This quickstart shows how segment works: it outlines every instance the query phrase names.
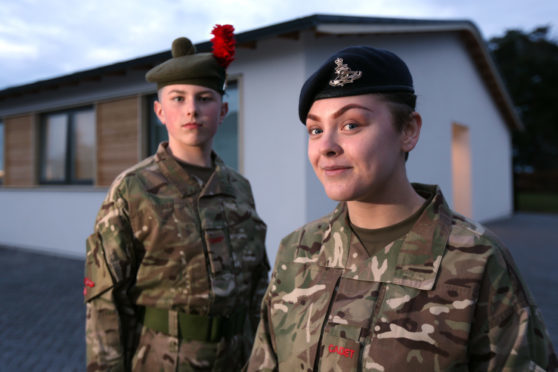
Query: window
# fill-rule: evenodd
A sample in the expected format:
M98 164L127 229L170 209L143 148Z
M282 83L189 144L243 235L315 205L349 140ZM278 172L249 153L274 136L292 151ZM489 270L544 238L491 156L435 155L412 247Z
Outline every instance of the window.
M40 180L42 184L92 184L94 176L95 120L93 108L86 108L48 114L43 116L41 126L41 141Z
M238 112L239 108L238 101L238 85L236 81L227 82L227 89L223 100L228 103L229 111L213 140L213 149L223 160L230 167L238 170ZM153 110L153 103L157 98L157 94L149 95L147 104L149 112L148 133L149 143L148 150L150 155L155 153L160 142L164 141L168 141L168 135L165 127L158 119Z
M0 121L0 184L4 183L3 182L4 176L4 125L2 121Z

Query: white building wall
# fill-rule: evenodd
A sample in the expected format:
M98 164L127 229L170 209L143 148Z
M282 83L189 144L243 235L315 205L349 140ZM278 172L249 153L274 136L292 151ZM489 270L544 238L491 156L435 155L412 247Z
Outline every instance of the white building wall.
M238 49L236 62L230 66L229 75L240 76L240 105L241 171L251 182L258 212L268 226L267 247L270 263L274 262L280 239L305 223L329 213L337 203L327 198L307 159L306 150L307 133L299 120L297 111L300 89L304 81L332 53L348 45L365 44L391 50L401 56L409 65L418 95L418 111L423 115L423 126L419 145L411 154L407 166L410 181L439 184L451 205L452 201L451 152L451 123L469 126L472 151L473 218L481 221L509 215L512 211L511 156L510 134L457 35L431 35L323 37L315 39L310 33L303 33L301 40L273 39L260 41L255 49ZM83 257L85 239L93 230L94 219L107 189L79 188L40 188L29 189L0 189L0 244L12 245ZM136 82L136 90L144 92L150 88Z
M105 195L105 190L78 191L64 188L26 189L0 189L0 245L19 247L40 251L80 258L85 258L85 240L93 231L95 217Z
M259 42L256 49L250 50L240 48L237 52L237 60L230 67L229 73L233 75L237 73L241 73L241 129L243 145L242 156L242 173L250 180L252 187L258 213L268 226L266 242L270 263L273 265L281 238L307 220L305 208L305 167L304 158L300 155L305 153L305 132L298 123L295 107L298 101L298 84L303 78L303 60L300 50L300 42L288 39L272 39Z
M472 218L479 221L485 221L510 215L513 211L513 192L511 158L511 134L471 59L456 34L441 34L423 38L417 37L410 43L411 47L401 50L400 55L407 60L415 81L416 90L418 94L418 110L423 116L423 127L419 144L411 155L408 166L410 180L439 184L450 204L453 204L451 157L452 131L452 124L456 123L468 127L470 136L472 177L471 183L472 193ZM417 53L422 50L428 53Z

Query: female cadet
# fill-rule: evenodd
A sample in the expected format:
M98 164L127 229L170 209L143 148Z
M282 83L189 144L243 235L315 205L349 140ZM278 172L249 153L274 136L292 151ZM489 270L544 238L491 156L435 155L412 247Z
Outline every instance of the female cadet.
M328 196L341 202L330 215L306 225L284 238L279 249L271 280L262 304L262 315L248 367L248 371L326 371L555 370L557 360L538 310L520 278L507 250L480 225L451 211L438 187L408 183L405 167L406 156L417 144L421 128L421 116L414 111L416 98L410 73L404 62L391 52L362 46L344 49L332 56L305 83L300 94L299 115L308 132L308 157Z
M214 28L213 53L197 53L188 38L178 38L172 44L172 58L149 71L146 76L147 81L157 83L158 99L154 106L155 112L168 131L169 142L160 144L157 153L124 172L113 182L97 216L95 231L87 241L85 292L87 307L86 335L87 351L87 370L182 371L239 371L248 357L259 316L259 305L267 284L268 267L264 244L266 227L256 213L250 186L247 180L224 164L212 150L212 140L227 111L227 104L222 101L227 66L232 60L234 48L231 25Z

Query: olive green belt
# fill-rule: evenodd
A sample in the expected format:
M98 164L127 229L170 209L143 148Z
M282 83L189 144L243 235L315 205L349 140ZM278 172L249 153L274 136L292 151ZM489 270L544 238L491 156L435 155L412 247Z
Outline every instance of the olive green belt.
M218 342L222 337L229 338L242 332L244 321L246 314L245 310L241 309L233 313L228 317L215 316L192 314L181 312L176 312L177 318L178 338L185 340L194 340L208 342ZM170 334L169 329L169 310L149 307L144 307L143 325L153 330L167 334Z

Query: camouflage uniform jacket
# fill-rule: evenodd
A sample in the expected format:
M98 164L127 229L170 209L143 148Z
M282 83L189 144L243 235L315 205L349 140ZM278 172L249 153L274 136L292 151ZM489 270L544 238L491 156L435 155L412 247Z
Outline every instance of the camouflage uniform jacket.
M249 182L228 167L214 154L215 170L203 188L166 151L167 143L162 143L155 154L119 175L110 188L97 216L94 233L87 239L86 272L85 282L87 363L88 370L199 370L229 370L246 362L259 319L260 302L267 286L269 269L264 244L266 226L257 215ZM143 306L171 310L169 318L176 319L174 311L196 314L226 317L239 309L246 308L245 333L215 343L178 340L176 332L171 336L142 327L140 322Z
M468 371L508 371L555 370L556 357L538 310L519 276L507 250L480 225L452 212L437 187L414 184L415 189L427 199L434 194L433 198L409 233L389 244L371 258L348 226L346 204L341 203L331 215L308 224L284 238L280 246L271 280L262 304L262 316L247 371Z

